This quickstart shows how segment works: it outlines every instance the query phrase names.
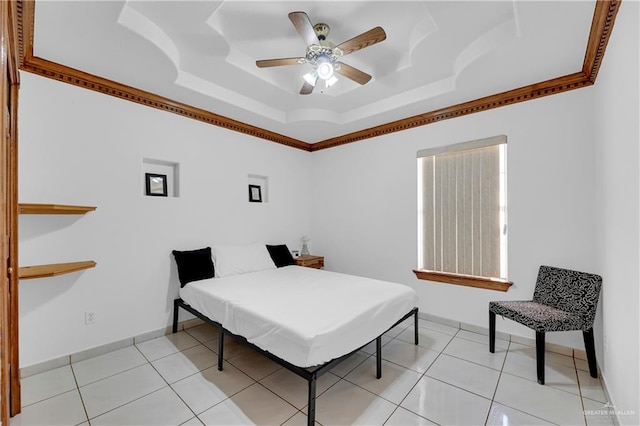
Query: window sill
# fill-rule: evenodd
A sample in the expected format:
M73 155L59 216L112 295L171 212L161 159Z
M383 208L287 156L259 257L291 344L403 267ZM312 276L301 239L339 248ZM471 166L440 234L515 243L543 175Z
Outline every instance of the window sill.
M417 269L413 271L418 279L445 283L486 289L506 292L513 283L510 281L494 278L490 278L468 275Z

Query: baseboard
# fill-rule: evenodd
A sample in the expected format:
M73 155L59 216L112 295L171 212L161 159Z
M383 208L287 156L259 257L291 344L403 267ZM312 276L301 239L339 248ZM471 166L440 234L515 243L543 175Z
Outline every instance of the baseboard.
M419 318L456 328L484 335L488 338L489 332L488 327L484 327L444 318L435 315L419 312ZM545 349L547 351L563 355L586 361L587 359L585 351L553 343L545 342ZM499 339L524 345L535 347L535 338L529 338L504 332L496 331L496 338Z
M603 408L611 413L616 426L622 424L619 417L619 413L615 409L615 404L612 400L608 389L606 377L599 371L600 379L607 402Z
M101 345L78 352L45 361L25 367L20 368L20 377L24 378L50 370L68 365L72 363L101 355L139 343L172 333L172 326L168 326L163 328L151 331L132 337ZM205 323L202 320L195 318L179 322L178 327L178 331L188 329Z
M65 366L70 364L70 356L66 355L61 357L55 358L25 367L20 368L20 377L24 378L44 372Z
M136 344L172 333L172 325L143 333L139 335L87 349L79 352L49 360L26 367L20 368L20 377L24 378L86 359L114 351L131 345ZM418 317L424 320L488 336L488 328L440 317L419 311ZM586 360L586 352L556 344L547 343L545 347L547 351L553 352L583 360ZM503 340L535 347L535 339L527 338L496 331L496 338ZM185 330L205 323L197 318L192 318L178 323L178 331Z

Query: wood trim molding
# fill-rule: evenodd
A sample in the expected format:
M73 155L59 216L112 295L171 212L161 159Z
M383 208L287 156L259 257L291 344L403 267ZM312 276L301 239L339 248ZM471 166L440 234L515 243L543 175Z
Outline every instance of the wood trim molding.
M565 76L530 85L482 98L414 116L356 132L318 142L312 145L312 152L396 132L434 123L444 120L458 117L509 105L563 92L580 88L591 84L582 72Z
M480 288L506 292L513 284L513 282L506 280L476 276L443 272L427 270L417 269L413 271L418 279L445 283Z
M17 11L18 51L19 65L22 66L27 55L32 56L33 52L33 38L34 32L33 28L34 24L34 0L19 0L15 2Z
M607 1L597 0L593 17L582 70L591 83L595 83L596 77L602 61L621 2L618 0Z
M338 146L470 114L581 88L594 84L599 70L621 1L617 0L596 0L590 33L586 49L582 70L575 73L518 88L467 102L424 113L414 116L314 143L309 143L279 134L156 95L33 56L33 45L35 0L17 0L20 65L22 70L148 106L163 110L270 141L311 152Z
M10 153L9 158L10 163L9 184L11 195L10 202L10 220L11 224L10 251L10 266L12 271L17 271L19 262L18 225L18 129L19 85L16 83L11 85L11 118L9 144ZM12 343L10 350L10 356L12 365L11 376L11 415L14 416L21 412L21 387L19 367L19 286L17 274L12 272L10 276L11 307L10 330L10 339ZM19 67L16 62L15 67Z
M122 99L170 112L213 125L253 136L259 138L307 151L311 151L309 143L292 138L198 108L97 76L57 63L33 56L33 47L35 4L35 0L17 0L20 69L39 75Z
M133 102L170 112L213 125L246 134L273 142L304 150L310 152L310 144L220 115L157 95L90 74L37 57L32 57L24 61L21 69L46 77Z
M9 343L8 348L3 348L4 353L1 358L9 360L9 405L3 408L3 412L13 416L21 412L21 388L19 366L19 290L17 275L18 265L18 116L18 104L20 77L19 72L21 43L19 39L21 33L18 5L14 0L3 3L2 19L3 33L3 52L5 56L3 63L6 67L6 71L2 96L5 108L6 120L2 135L6 143L5 149L7 169L3 171L3 177L6 181L6 207L4 211L9 239L8 243L8 297L7 316L3 314L2 319L6 321L7 339ZM4 393L7 388L3 388L0 393Z

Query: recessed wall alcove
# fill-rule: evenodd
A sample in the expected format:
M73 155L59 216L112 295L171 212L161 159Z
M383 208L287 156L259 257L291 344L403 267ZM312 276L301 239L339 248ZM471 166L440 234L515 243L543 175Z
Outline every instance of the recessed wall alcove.
M170 161L147 158L143 158L142 163L142 171L140 179L141 187L140 185L142 196L146 195L146 189L145 174L150 173L166 175L167 181L167 197L179 197L180 193L179 188L179 163Z
M268 203L269 199L269 186L268 184L269 180L268 176L259 175L255 174L248 174L248 185L256 185L260 187L262 203Z

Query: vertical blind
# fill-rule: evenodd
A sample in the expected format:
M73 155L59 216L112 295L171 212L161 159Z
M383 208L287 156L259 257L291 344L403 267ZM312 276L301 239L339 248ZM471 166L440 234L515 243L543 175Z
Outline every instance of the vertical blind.
M501 182L502 167L500 149L506 142L506 135L418 152L420 181L421 249L421 268L437 271L506 279L501 263L501 246L503 226L504 196L500 193L504 186Z

